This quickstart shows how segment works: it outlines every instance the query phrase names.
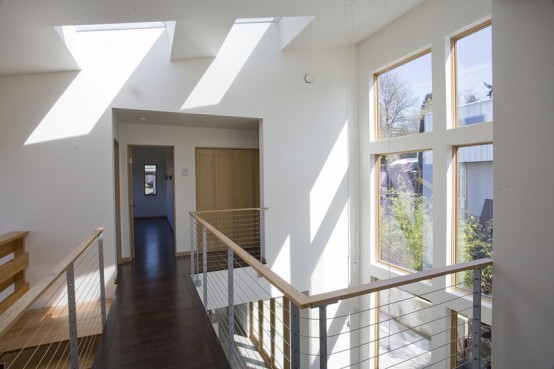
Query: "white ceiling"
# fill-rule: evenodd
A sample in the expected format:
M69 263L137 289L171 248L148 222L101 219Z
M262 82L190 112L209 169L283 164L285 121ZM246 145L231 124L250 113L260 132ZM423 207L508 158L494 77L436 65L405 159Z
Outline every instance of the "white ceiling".
M126 109L115 108L113 111L117 118L118 122L123 123L172 126L186 126L191 127L214 128L236 129L245 130L258 130L260 118L252 118L209 115L172 112L168 112L144 110Z
M0 76L33 73L78 70L79 67L54 27L59 26L166 21L175 21L171 55L167 58L173 62L189 58L215 57L233 24L237 18L251 18L276 17L289 20L293 17L314 17L307 26L291 40L282 40L285 49L314 48L340 46L350 43L357 43L381 28L386 24L412 9L425 0L155 0L50 0L46 1L28 0L0 0ZM191 114L156 112L116 109L117 118L123 122L157 124L162 121L167 125L182 125L247 129L257 129L258 119L226 117L210 117ZM291 29L285 29L296 22L283 21L280 25L282 34L290 34ZM147 121L137 120L141 115Z

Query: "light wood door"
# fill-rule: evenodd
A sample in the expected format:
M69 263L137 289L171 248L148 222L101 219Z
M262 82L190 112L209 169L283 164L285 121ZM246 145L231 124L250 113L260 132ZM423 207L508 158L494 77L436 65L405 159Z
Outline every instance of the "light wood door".
M254 184L253 179L254 175L253 170L253 155L252 150L237 150L234 154L235 164L236 202L235 207L239 209L244 208L250 208L254 207L253 184Z
M216 202L215 199L215 164L214 149L196 149L196 207L197 211L208 210L214 210Z
M236 194L236 189L235 184L236 180L235 161L234 150L218 149L215 153L216 162L215 179L216 194L215 199L215 210L233 209L236 208L236 202L235 198Z

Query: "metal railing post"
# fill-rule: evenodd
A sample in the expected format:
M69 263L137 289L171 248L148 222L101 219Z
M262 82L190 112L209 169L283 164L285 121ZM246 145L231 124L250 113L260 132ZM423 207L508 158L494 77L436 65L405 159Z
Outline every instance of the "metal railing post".
M473 272L473 306L472 329L472 340L471 345L472 351L472 369L480 369L480 343L481 311L481 269L475 269Z
M194 262L195 258L194 253L195 255L194 248L194 219L191 215L190 220L190 250L191 270L191 277L194 281L195 280L194 275L195 277L195 264Z
M326 305L319 306L319 333L320 355L320 369L327 369L327 364L328 360L327 353L327 322Z
M207 229L204 225L203 228L203 293L205 309L209 312L208 303L208 293L207 272Z
M98 252L99 262L100 296L101 309L102 325L102 330L103 332L106 321L107 316L106 309L105 282L104 277L104 265L103 242L103 233L100 233L98 240Z
M263 261L265 257L265 214L263 209L260 209L259 226L260 236L259 234L260 240L260 262L264 262Z
M290 354L291 360L291 369L300 369L300 314L298 306L291 302L290 306L291 316L291 350Z
M228 329L229 343L229 362L232 368L234 367L233 363L235 363L233 359L235 354L234 345L234 297L233 272L234 264L233 251L229 249L228 252L228 321L229 325Z
M68 300L68 311L69 329L70 347L71 369L79 369L78 341L77 328L76 299L75 289L74 266L72 262L67 269L66 273L66 277Z

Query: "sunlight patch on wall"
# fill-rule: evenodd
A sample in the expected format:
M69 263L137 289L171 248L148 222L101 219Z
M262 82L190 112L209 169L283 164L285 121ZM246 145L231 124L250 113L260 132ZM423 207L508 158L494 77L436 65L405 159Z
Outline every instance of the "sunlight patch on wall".
M292 262L291 260L290 239L290 235L288 235L279 250L279 252L274 262L271 267L271 270L278 274L282 278L286 281L290 283L291 281L291 266ZM272 286L272 293L279 295L278 294L280 293L276 288Z
M219 104L257 45L273 21L271 18L266 21L246 22L243 20L234 24L226 38L218 54L185 102L181 108L182 110L187 109Z
M310 241L313 241L324 219L344 177L348 169L348 150L347 123L346 121L321 171L310 192Z
M327 292L347 287L348 283L348 266L349 258L348 254L349 244L349 218L348 214L349 206L348 200L343 207L330 235L323 248L314 269L311 278L310 292L315 294Z
M96 30L77 32L71 27L63 27L64 40L81 68L81 71L42 120L27 140L25 145L88 134L93 128L112 101L162 33L165 28L143 28Z

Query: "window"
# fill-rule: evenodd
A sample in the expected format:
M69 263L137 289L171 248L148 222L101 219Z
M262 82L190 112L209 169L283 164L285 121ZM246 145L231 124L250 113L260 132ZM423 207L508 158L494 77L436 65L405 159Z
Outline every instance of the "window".
M453 66L454 76L453 80L455 101L455 122L458 127L493 121L493 115L492 102L493 96L492 73L492 39L490 22L470 30L452 40L453 50Z
M471 346L472 334L471 319L464 315L453 311L452 313L451 332L452 336L451 340L452 344L452 348L451 367L455 368L468 369L472 368L471 355L472 355ZM481 335L480 344L481 368L491 368L492 326L485 323L481 322Z
M432 81L431 52L427 50L375 75L376 99L377 124L378 138L384 139L424 132L432 131Z
M493 219L493 144L485 144L460 147L456 150L457 183L456 216L456 243L455 263L487 257L492 257ZM492 293L492 269L488 267L482 271L482 292L488 296ZM457 282L462 285L457 287L472 289L472 272L468 271L457 277Z
M289 339L290 333L290 325L289 318L288 301L284 296L263 301L259 301L250 303L250 312L249 316L250 322L250 337L252 341L257 347L264 359L271 368L281 368L285 369L290 368L290 361L289 357L290 343Z
M412 271L419 271L432 268L432 197L433 193L432 182L432 151L421 151L378 156L379 174L378 172L379 190L378 255L380 261L387 263Z
M156 195L157 193L157 166L155 165L145 165L144 168L144 184L145 182L144 193L146 195Z

